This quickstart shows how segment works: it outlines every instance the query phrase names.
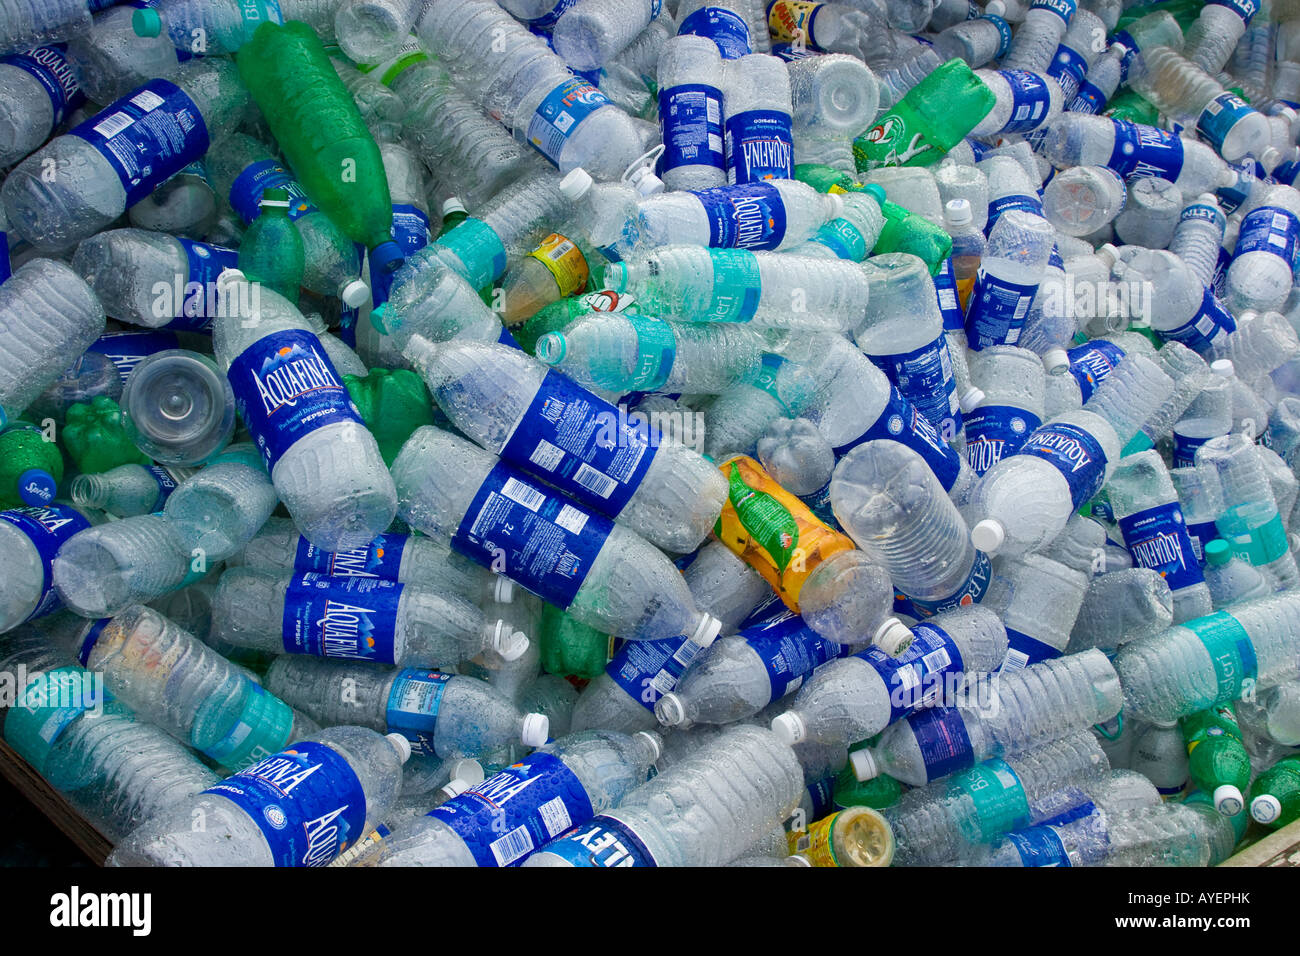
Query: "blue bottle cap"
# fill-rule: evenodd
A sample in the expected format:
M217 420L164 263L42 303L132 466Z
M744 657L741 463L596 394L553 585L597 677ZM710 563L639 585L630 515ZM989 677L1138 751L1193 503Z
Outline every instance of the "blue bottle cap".
M370 251L369 256L371 276L390 275L398 270L405 261L405 254L400 246L394 241L390 240L380 244Z
M863 191L871 195L876 200L878 204L883 206L887 198L884 188L877 184L873 183L865 185Z
M41 469L34 468L26 471L19 476L18 483L18 490L19 496L24 503L30 506L41 506L50 504L54 500L57 489L57 482L49 473Z

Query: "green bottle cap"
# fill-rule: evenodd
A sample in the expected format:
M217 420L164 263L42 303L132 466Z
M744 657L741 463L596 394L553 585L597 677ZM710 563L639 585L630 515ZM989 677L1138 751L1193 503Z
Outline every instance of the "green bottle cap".
M134 11L132 18L132 24L133 30L138 37L145 38L155 38L161 35L162 29L162 21L158 12L151 8L141 8Z
M1221 566L1230 562L1232 558L1232 553L1227 542L1222 539L1214 539L1205 545L1205 555L1208 563L1213 566Z
M290 197L288 191L283 188L277 187L265 189L258 204L263 208L270 207L288 209L290 205Z
M864 187L863 191L875 198L878 204L883 204L886 200L886 193L883 187L875 183L871 183Z

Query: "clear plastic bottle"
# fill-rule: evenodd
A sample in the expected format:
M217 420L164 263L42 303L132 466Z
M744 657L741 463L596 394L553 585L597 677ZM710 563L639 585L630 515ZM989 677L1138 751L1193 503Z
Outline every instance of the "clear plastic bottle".
M1205 550L1206 566L1204 572L1205 582L1210 592L1214 609L1218 610L1226 606L1269 596L1273 590L1263 575L1248 563L1233 555L1228 543L1219 538L1207 543Z
M1163 249L1168 245L1177 226L1184 195L1173 184L1161 178L1147 177L1136 180L1129 189L1129 201L1113 223L1113 231L1116 241L1134 246Z
M356 63L379 63L399 48L410 33L422 11L422 0L345 0L338 7L335 17L335 34L344 53Z
M879 97L879 82L869 68L857 58L844 53L790 60L787 65L790 81L795 164L818 161L850 173L853 169L852 139L868 126L878 111Z
M989 241L980 265L966 317L966 332L970 348L976 351L994 345L1015 345L1042 280L1053 247L1055 234L1050 223L1039 215L1017 209L1009 209L998 216L989 233Z
M1040 71L1006 68L999 70L979 70L975 73L995 95L996 101L992 109L971 131L971 136L988 137L1003 134L1029 133L1044 128L1060 115L1064 102L1061 89L1056 80Z
M120 401L126 420L127 434L139 449L154 461L172 466L195 466L217 454L229 443L235 427L235 401L230 385L211 359L199 353L178 349L155 353L138 363L129 376Z
M987 759L1036 747L1116 717L1122 704L1122 694L1114 668L1100 651L1093 650L1041 662L1025 669L1003 674L990 684L989 700L928 708L886 728L875 745L851 752L850 764L861 782L885 773L910 786L923 786L943 776L963 771Z
M675 11L678 35L689 33L710 38L717 44L724 58L733 59L754 52L767 53L771 48L766 5L758 0L680 0Z
M1070 235L1087 236L1104 227L1124 210L1128 198L1122 178L1107 166L1079 166L1062 172L1053 178L1047 186L1043 198L1044 214L1054 227Z
M738 247L782 251L806 242L825 224L841 217L844 205L838 196L820 193L804 183L789 179L719 187L698 193L668 192L642 199L638 204L637 227L641 248L648 250L675 244L685 244L718 248Z
M946 28L934 38L934 47L945 60L961 58L974 70L1006 55L1012 41L1012 31L1010 25L1001 15L1005 10L1005 5L999 0L990 0L990 4L986 5L982 16L965 20Z
M348 846L351 838L359 838L383 820L401 792L402 767L412 754L408 743L398 735L382 736L360 727L335 727L315 734L225 780L185 804L147 822L120 844L109 859L109 866L326 866ZM326 815L338 825L326 827L321 821ZM197 818L205 819L205 827L193 826ZM301 782L286 787L286 781L296 778Z
M413 336L405 354L424 379L436 401L462 433L519 466L538 470L556 485L604 513L612 515L659 547L682 553L695 549L708 533L726 495L726 483L718 469L682 444L664 440L657 430L639 429L614 407L512 348L457 340L435 345ZM588 433L572 416L586 403L586 422L612 432L604 441L582 436L575 445L570 432ZM668 331L679 344L705 345L703 336L691 337L687 328L709 331L712 327L697 326ZM562 356L567 342L581 345L580 319L560 339ZM564 403L570 416L555 424L546 409L554 402ZM538 355L551 356L547 343L559 334L549 332L538 341ZM537 458L537 448L553 448L561 453L541 461ZM693 392L702 383L684 375L673 384L689 383ZM672 364L679 376L692 365L674 360ZM614 313L593 313L588 319L619 319ZM635 330L650 326L650 320L638 319ZM611 387L603 377L592 384ZM647 387L650 383L638 381L633 387ZM732 338L731 348L743 345Z
M804 788L803 772L791 749L762 728L742 725L727 729L693 754L625 795L614 808L605 808L577 832L549 843L531 857L525 866L720 866L745 854L747 849L776 827L797 807Z
M578 507L531 482L489 453L428 425L413 433L391 469L400 490L400 512L404 520L424 533L455 542L458 550L485 566L504 560L503 572L545 599L602 632L641 640L715 632L719 622L697 610L684 581L668 559L633 532ZM556 542L536 558L530 540L537 535L546 535ZM528 511L535 516L520 524Z
M1130 355L1120 362L1113 372L1104 379L1083 406L1084 411L1094 413L1105 419L1113 428L1124 453L1130 454L1139 449L1149 447L1151 441L1140 432L1141 428L1174 394L1175 386L1172 378L1155 362L1143 355Z
M1197 19L1187 28L1183 53L1192 62L1210 74L1215 74L1224 69L1259 8L1258 0L1233 1L1208 3L1202 7Z
M72 113L86 102L82 65L73 66L66 53L57 47L40 47L22 52L0 58L0 115L4 118L0 129L0 165L7 167L14 165L41 147Z
M721 54L713 41L705 37L683 34L668 40L663 47L658 64L659 112L666 149L660 174L669 189L699 190L726 184L722 91L717 87L722 68Z
M279 5L266 3L247 4L232 0L160 0L155 4L138 11L134 19L137 33L144 37L155 36L164 26L176 48L194 55L233 55L247 42L262 22L280 23L293 17L282 17Z
M187 469L167 469L160 466L145 466L131 463L119 466L101 474L75 476L69 488L69 496L78 507L99 509L121 518L159 512L168 498L191 472Z
M660 750L659 737L649 733L626 734L592 730L569 735L549 744L407 825L384 840L382 855L369 861L381 866L507 866L525 859L553 838L616 806L644 781Z
M791 80L785 64L777 57L756 53L723 63L722 82L723 102L726 115L724 143L728 183L741 184L792 179L794 166L792 120Z
M1063 96L1062 101L1066 108L1076 98L1080 84L1105 48L1104 38L1108 32L1098 15L1080 6L1071 18L1068 28L1050 63L1045 68L1045 72L1059 83Z
M1127 51L1121 44L1113 44L1089 68L1086 75L1079 84L1076 95L1068 100L1066 110L1086 114L1100 114L1121 83Z
M1208 440L1226 435L1232 430L1233 424L1231 387L1228 378L1221 374L1213 374L1206 386L1190 404L1173 429L1173 464L1176 469L1194 465L1196 450ZM1224 360L1216 360L1215 365Z
M1028 350L1011 346L994 346L972 355L970 365L972 383L983 393L983 399L964 417L965 445L963 453L975 474L982 475L1005 456L1016 453L1025 439L1041 425L1044 412L1045 373L1039 357Z
M770 428L792 421L790 416L802 414L816 398L818 383L814 375L805 367L773 353L765 353L760 361L760 373L756 380L737 384L722 391L702 409L705 421L704 452L716 461L735 454L762 457L756 446ZM777 481L788 487L781 477Z
M92 618L102 618L122 613L131 605L154 598L182 586L191 574L191 555L173 522L163 515L148 514L107 523L79 532L63 544L51 567L52 580L62 602L81 616Z
M252 286L235 269L224 274L220 283L228 315L213 326L216 358L231 380L241 417L262 452L277 492L304 535L323 548L337 550L361 546L387 527L396 511L395 491L374 438L364 425L331 362L319 352L320 342L296 308L272 291ZM292 414L271 419L274 410L290 407ZM283 377L290 369L294 374L290 382ZM261 297L255 310L253 296Z
M934 696L944 694L956 672L981 673L995 670L1007 654L1006 630L991 609L970 605L941 613L913 628L915 639L899 658L891 657L875 647L821 666L800 688L785 710L772 719L772 729L790 743L808 741L844 746L872 736L926 705Z
M1242 207L1244 215L1226 277L1227 303L1236 314L1246 310L1258 312L1277 311L1284 303L1294 280L1290 260L1277 252L1300 233L1300 195L1294 188L1280 185L1271 187L1261 198L1261 204L1252 208Z
M1072 0L1034 0L1016 31L1009 50L1002 60L1003 68L1010 69L1045 71L1052 59L1077 9L1077 3Z
M1099 573L1091 581L1074 623L1066 650L1072 654L1093 646L1111 655L1118 647L1128 641L1164 630L1171 625L1173 617L1173 598L1168 585L1158 573L1147 568L1127 567L1115 569L1107 558L1104 563L1105 573Z
M775 596L770 586L752 567L742 560L722 542L710 541L701 547L695 557L682 573L698 606L723 622L721 633L733 634L752 611Z
M1213 193L1203 193L1184 205L1168 249L1184 260L1204 286L1211 286L1227 221Z
M11 229L41 250L63 250L105 228L164 181L203 155L211 139L234 127L250 102L233 64L218 58L203 58L188 63L178 71L174 80L154 79L68 133L58 137L16 167L6 179L0 194ZM112 150L126 136L142 137L149 147L128 169ZM50 168L58 171L53 188L46 178Z

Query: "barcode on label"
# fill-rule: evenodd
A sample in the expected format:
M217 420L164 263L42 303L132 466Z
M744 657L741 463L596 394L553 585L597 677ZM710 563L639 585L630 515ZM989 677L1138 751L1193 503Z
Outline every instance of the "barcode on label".
M941 308L952 310L957 307L957 300L955 292L950 289L942 289L938 291L938 300Z
M716 100L712 98L706 98L706 114L708 123L713 124L717 124L721 123L721 118L720 103Z
M919 676L913 666L903 666L898 668L897 673L898 680L904 689L908 690L920 684Z
M571 817L561 797L557 796L541 805L538 810L549 837L553 837L572 827Z
M929 671L938 671L946 668L951 664L951 659L945 647L939 647L922 658L923 666Z
M498 866L504 867L534 850L534 842L526 826L521 825L490 844L490 849L497 862Z
M688 641L673 655L673 659L685 666L689 666L694 660L701 650L700 646L692 641Z
M501 494L530 510L536 512L546 500L546 495L539 490L531 487L513 478L508 478L502 488Z
M585 488L603 498L608 498L617 486L617 482L601 472L583 463L574 475L574 480Z
M657 694L661 696L671 692L674 688L676 684L676 679L667 671L661 670L649 681L649 685Z
M575 247L571 241L566 240L556 246L548 253L548 257L553 261L558 261L571 252Z
M102 121L94 127L95 131L106 139L119 135L131 126L134 120L126 114L118 112Z
M1022 652L1009 648L1001 668L1003 670L1017 670L1025 668L1028 663L1028 656Z
M541 439L529 457L529 462L546 471L552 471L564 458L564 451L546 440Z
M574 534L580 534L584 528L588 519L587 515L569 505L565 505L557 516L554 522Z
M165 102L163 98L149 90L143 90L129 100L132 104L147 112L158 108Z

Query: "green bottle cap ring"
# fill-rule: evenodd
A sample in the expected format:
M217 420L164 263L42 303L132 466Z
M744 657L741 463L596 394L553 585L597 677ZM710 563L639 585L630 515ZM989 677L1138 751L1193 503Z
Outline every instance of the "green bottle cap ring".
M1206 544L1204 552L1208 564L1215 566L1221 566L1231 562L1232 554L1230 547L1226 541L1216 538Z

